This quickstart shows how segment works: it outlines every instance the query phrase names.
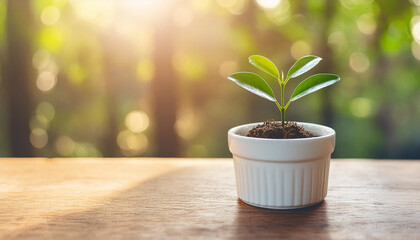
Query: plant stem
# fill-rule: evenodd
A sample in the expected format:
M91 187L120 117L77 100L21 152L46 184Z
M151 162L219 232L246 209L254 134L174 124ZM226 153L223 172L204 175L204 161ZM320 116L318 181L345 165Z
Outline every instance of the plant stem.
M285 108L282 108L281 111L281 116L282 126L284 126L285 114Z
M282 126L284 126L285 116L284 98L284 88L285 84L282 78L282 81L280 85L281 85L281 118Z
M289 99L289 101L284 108L285 108L286 111L289 105L290 105L291 101Z
M281 113L282 109L282 108L278 101L276 100L275 102L277 106Z
M286 84L288 80L288 78L287 77L285 81L284 76L282 71L282 73L281 78L277 78L279 84L281 88L281 104L276 100L275 102L277 106L281 113L281 120L282 126L284 126L285 118L285 111L290 103L290 100L285 107L284 102L284 89Z

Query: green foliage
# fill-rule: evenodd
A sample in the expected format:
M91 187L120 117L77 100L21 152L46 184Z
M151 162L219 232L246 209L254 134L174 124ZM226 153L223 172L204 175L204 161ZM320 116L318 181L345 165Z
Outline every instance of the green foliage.
M279 74L278 70L273 62L272 62L268 59L262 56L258 55L253 55L249 57L249 63L261 70L267 73L276 78L279 78Z
M285 79L282 71L281 78L275 64L267 58L259 55L253 55L248 58L250 63L259 69L269 74L277 79L281 89L281 105L275 97L273 91L264 79L255 73L245 72L240 72L232 74L227 78L233 81L243 88L259 96L269 100L275 102L281 113L281 121L284 126L285 112L291 102L318 90L331 85L339 81L341 78L334 74L317 74L309 77L300 83L296 88L287 104L284 104L284 89L289 79L297 77L307 72L318 64L323 59L319 57L310 55L300 58L290 69Z
M263 78L258 75L254 73L248 72L240 72L232 74L227 78L231 80L243 88L259 96L271 101L276 101L273 91L271 88Z
M294 101L300 98L318 90L324 88L333 84L340 80L340 79L337 75L333 74L318 74L311 76L303 81L297 86L292 95L290 99L290 101Z
M322 59L322 58L315 56L305 56L296 61L296 62L289 70L287 76L289 79L297 77L305 73L317 65Z

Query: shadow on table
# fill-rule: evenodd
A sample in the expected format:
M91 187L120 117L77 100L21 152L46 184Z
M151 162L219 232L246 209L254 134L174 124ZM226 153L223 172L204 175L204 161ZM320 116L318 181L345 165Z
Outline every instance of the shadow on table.
M275 238L286 237L295 234L309 238L320 236L328 238L327 228L328 224L326 203L314 207L301 210L285 211L268 210L251 207L237 200L232 166L224 164L212 164L208 165L188 167L181 170L171 172L141 183L134 187L123 192L118 192L114 197L95 203L92 207L85 211L62 215L58 212L55 217L44 223L33 226L24 227L20 230L8 235L7 239L138 239L237 239ZM307 236L308 231L316 232L316 236ZM84 196L74 196L80 199Z
M236 230L233 238L242 239L290 239L292 235L294 239L330 239L328 227L327 204L325 201L315 206L302 209L290 210L273 210L254 207L247 204L238 199L237 213L235 219Z

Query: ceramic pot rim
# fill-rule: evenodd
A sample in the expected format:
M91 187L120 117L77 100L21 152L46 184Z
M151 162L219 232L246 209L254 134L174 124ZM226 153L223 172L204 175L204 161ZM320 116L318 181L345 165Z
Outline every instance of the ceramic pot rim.
M316 128L322 130L324 134L310 138L305 138L283 139L262 138L250 137L237 133L241 130L246 129L250 129L255 126L264 123L262 122L255 122L257 123L252 123L240 125L232 128L228 131L228 135L233 138L244 141L248 141L269 142L309 142L334 137L335 133L334 129L323 125L311 123L301 122L296 122L298 126L302 126L309 129L306 129L311 132L310 129Z

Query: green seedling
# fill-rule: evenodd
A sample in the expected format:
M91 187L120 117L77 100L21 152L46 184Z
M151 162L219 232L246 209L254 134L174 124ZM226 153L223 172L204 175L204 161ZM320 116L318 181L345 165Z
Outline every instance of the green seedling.
M323 59L319 57L311 55L305 56L296 61L294 65L289 70L285 78L282 70L281 75L280 75L278 70L274 63L264 56L256 55L249 56L249 63L268 74L277 79L280 86L281 94L281 102L279 103L275 96L273 91L269 84L260 76L251 72L239 72L231 74L228 78L243 88L257 95L275 103L280 111L281 113L281 122L284 127L285 113L291 102L318 90L338 82L341 78L336 75L327 73L317 74L309 77L300 83L293 92L288 102L285 104L284 90L286 85L290 79L295 78L307 72L318 64Z

